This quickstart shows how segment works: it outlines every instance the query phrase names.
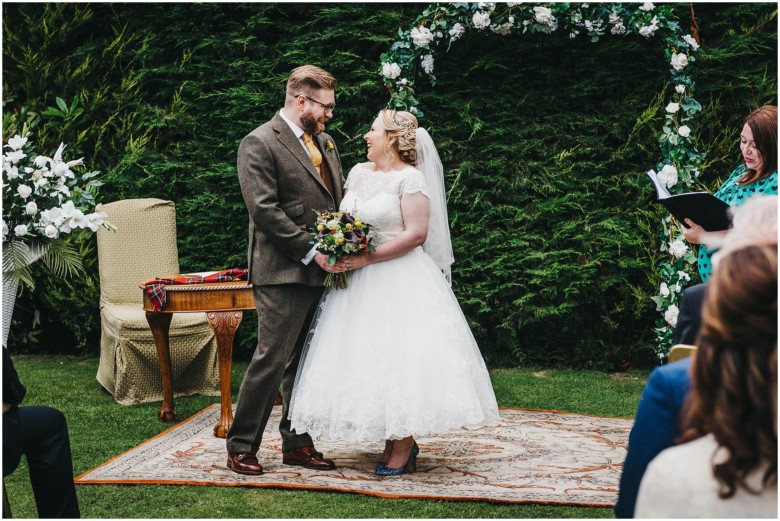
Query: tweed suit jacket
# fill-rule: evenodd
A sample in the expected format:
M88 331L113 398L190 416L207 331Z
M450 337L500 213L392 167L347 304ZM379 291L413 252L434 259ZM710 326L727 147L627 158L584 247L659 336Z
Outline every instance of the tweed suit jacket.
M277 113L271 120L252 131L240 143L237 159L237 171L243 198L249 215L248 269L250 281L256 285L271 285L297 283L312 286L322 285L326 273L314 262L304 265L301 261L312 248L310 228L316 220L315 210L337 209L343 196L343 170L336 146L328 147L327 142L333 143L333 138L324 133L314 137L323 157L323 167L330 171L334 193L330 194L305 150L287 123Z

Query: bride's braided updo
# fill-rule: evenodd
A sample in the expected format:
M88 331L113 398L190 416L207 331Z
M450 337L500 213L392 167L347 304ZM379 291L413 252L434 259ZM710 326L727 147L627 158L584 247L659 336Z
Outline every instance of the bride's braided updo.
M388 138L393 137L397 137L396 147L400 158L407 163L416 166L417 162L416 151L416 130L418 126L417 118L409 112L384 109L380 113L383 126L387 134Z

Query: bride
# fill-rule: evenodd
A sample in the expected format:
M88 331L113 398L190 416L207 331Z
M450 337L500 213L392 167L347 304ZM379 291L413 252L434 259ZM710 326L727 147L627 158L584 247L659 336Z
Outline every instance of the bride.
M349 273L349 288L329 291L320 304L320 310L311 327L293 391L289 415L294 430L334 441L371 442L385 440L385 449L374 471L380 476L399 475L415 468L419 448L413 437L455 430L465 425L476 425L499 421L496 401L484 361L450 285L450 266L453 260L443 183L443 169L432 139L409 112L382 110L365 136L369 162L357 165L350 171L345 187L347 191L340 208L374 227L376 251L367 255L352 255L339 261Z

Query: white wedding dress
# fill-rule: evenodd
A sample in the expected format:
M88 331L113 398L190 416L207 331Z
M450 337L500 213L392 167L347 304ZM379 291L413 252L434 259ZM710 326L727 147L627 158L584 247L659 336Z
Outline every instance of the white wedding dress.
M318 314L311 327L292 395L289 417L296 432L334 441L371 442L451 431L467 425L481 425L500 420L488 372L471 331L445 276L429 256L418 247L401 257L373 264L348 273L348 288L328 291L323 297ZM353 168L348 177L346 194L340 207L374 227L376 246L397 236L404 229L400 204L402 195L422 192L427 196L425 175L412 166L396 171L375 171L362 164Z

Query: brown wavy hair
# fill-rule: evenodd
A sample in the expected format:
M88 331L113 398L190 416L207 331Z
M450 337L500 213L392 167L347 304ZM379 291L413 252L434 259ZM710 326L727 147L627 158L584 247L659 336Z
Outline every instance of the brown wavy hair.
M751 129L756 147L761 154L763 161L761 172L748 169L746 174L740 178L739 184L746 185L765 178L777 170L778 126L778 116L777 105L765 105L751 112L744 121Z
M756 494L746 483L747 476L765 463L769 465L763 476L764 487L777 480L776 388L777 384L776 354L777 344L777 243L772 245L750 246L732 252L722 258L710 281L702 315L702 325L697 342L698 346L692 366L692 389L685 406L682 423L684 428L680 441L689 441L711 433L720 446L726 448L728 453L725 461L713 465L713 472L720 485L719 496L725 499L733 496L739 487Z
M292 70L286 85L286 98L293 98L299 94L310 96L320 89L335 90L337 82L334 76L330 73L319 67L311 65L303 65Z
M416 149L416 130L418 126L418 119L412 114L405 111L398 111L390 109L385 109L380 112L383 126L388 136L398 138L395 147L397 152L403 161L414 166L417 166Z

